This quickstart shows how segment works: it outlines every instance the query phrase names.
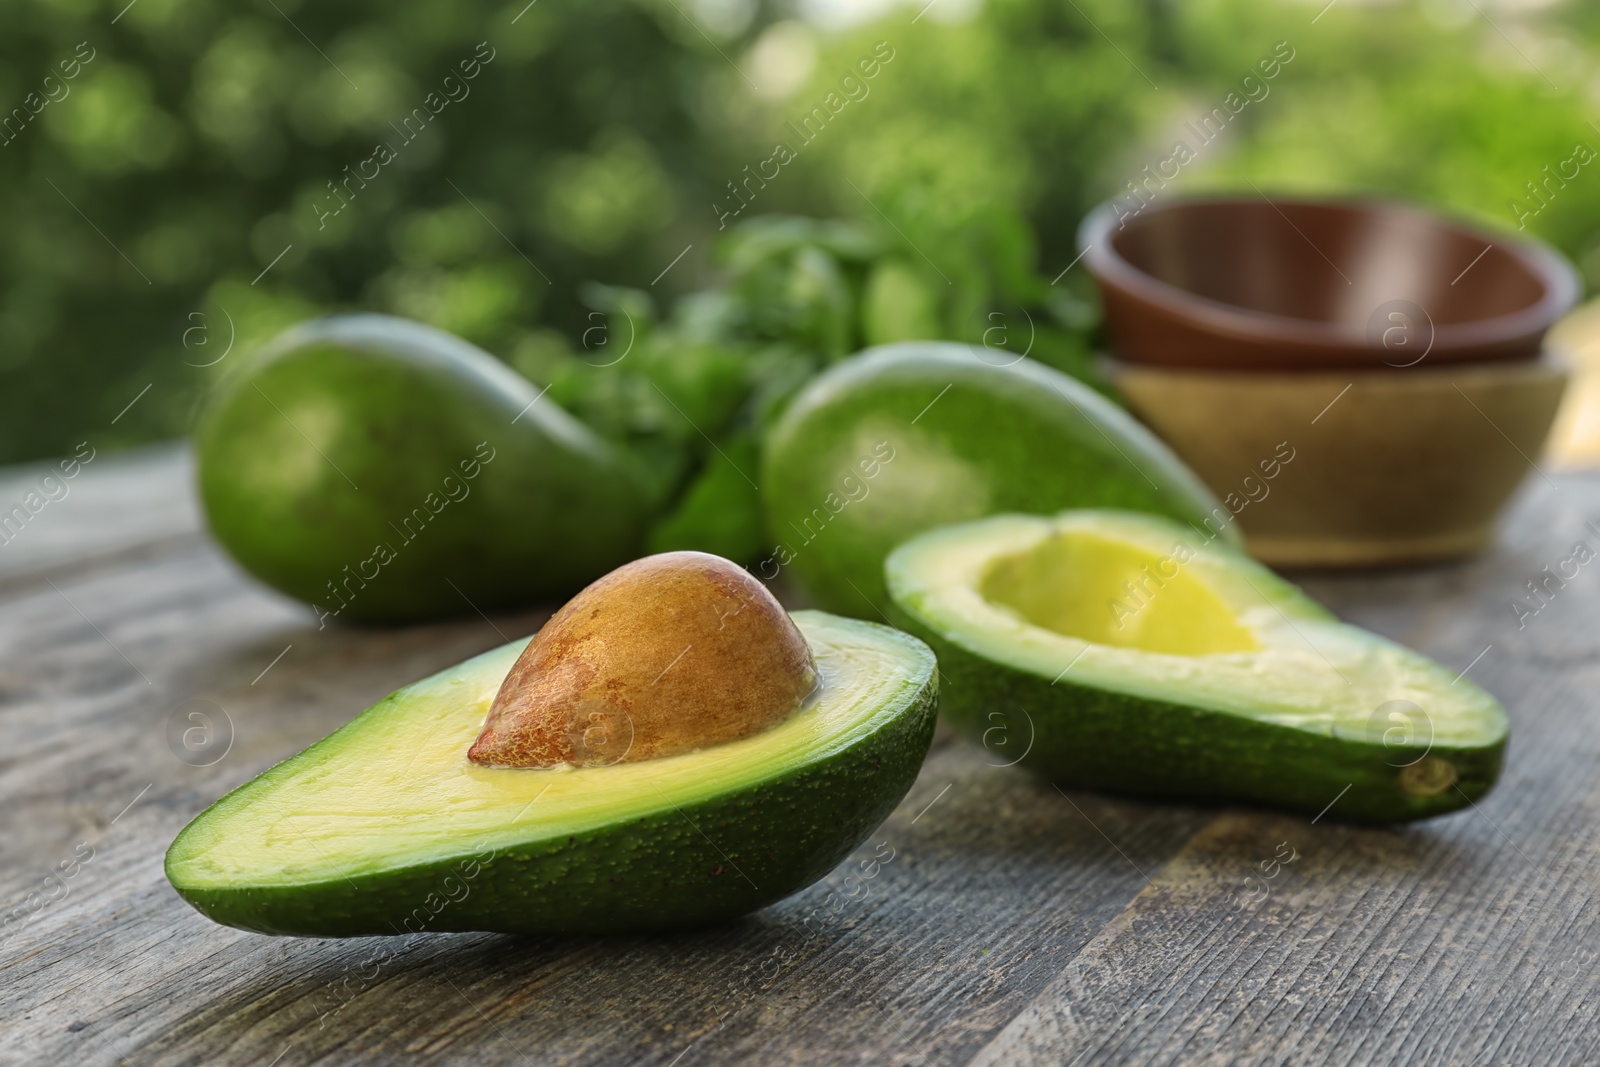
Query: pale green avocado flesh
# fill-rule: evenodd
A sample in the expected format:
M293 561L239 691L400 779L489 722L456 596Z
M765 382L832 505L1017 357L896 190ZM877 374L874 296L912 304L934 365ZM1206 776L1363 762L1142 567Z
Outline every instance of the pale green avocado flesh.
M948 718L991 749L993 761L1022 762L1063 783L1149 796L1249 801L1360 821L1400 821L1454 810L1485 794L1498 776L1508 733L1507 717L1495 699L1465 678L1396 643L1342 622L1272 572L1193 527L1148 514L1082 509L1050 517L1005 515L935 530L901 545L885 563L896 622L930 643L948 684L941 706Z
M496 692L527 641L517 641L399 690L333 734L217 801L184 829L166 855L167 877L183 898L217 922L267 933L339 937L446 930L545 932L657 930L699 925L738 916L789 895L825 875L869 835L908 791L932 740L936 698L934 657L921 641L885 627L810 611L792 615L813 651L822 681L819 695L780 724L752 737L672 757L580 769L550 770L481 767L466 759Z

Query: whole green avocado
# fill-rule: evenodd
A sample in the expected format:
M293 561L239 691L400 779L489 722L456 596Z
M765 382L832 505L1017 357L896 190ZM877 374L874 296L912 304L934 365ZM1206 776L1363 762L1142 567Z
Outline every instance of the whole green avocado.
M329 620L397 623L501 607L567 594L638 553L645 516L634 483L612 448L502 363L458 337L411 321L365 313L316 319L287 330L221 385L195 431L199 491L212 533L250 574L279 591L313 605L322 624Z
M1111 507L1157 514L1211 529L1227 543L1242 543L1232 515L1170 450L1130 415L1075 379L1031 360L1005 357L993 350L950 342L904 342L876 347L835 365L813 380L788 407L766 440L760 489L774 546L756 568L764 579L791 570L818 608L864 618L888 617L883 561L900 542L932 528L1003 512L1048 514L1068 508Z

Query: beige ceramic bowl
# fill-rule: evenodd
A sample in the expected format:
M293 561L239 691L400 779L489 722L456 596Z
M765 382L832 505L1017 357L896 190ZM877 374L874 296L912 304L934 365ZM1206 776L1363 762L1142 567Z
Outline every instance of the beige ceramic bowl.
M1475 552L1489 544L1499 510L1535 467L1568 378L1563 363L1548 351L1540 359L1396 370L1272 373L1181 369L1113 362L1109 372L1135 413L1176 451L1235 513L1253 554L1266 563L1288 566L1360 566L1445 559Z

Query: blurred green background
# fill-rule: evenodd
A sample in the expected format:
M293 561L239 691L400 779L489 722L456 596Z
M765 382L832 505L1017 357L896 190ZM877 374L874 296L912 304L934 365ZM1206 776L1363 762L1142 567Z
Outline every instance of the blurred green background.
M111 0L17 0L0 35L0 107L15 108L0 129L0 463L64 453L87 438L101 451L185 434L210 383L282 325L321 311L371 308L455 330L506 360L604 433L645 448L667 495L689 487L684 522L738 486L717 460L754 447L754 428L814 368L871 341L930 335L1013 345L1026 328L1034 356L1088 377L1095 311L1073 236L1081 214L1168 156L1191 122L1249 88L1255 97L1160 195L1256 185L1267 191L1379 191L1423 199L1506 230L1524 222L1600 280L1600 175L1587 168L1541 202L1528 189L1582 144L1600 146L1594 106L1600 15L1575 3L1166 0L937 0L931 5L750 0L383 0ZM1293 53L1265 88L1242 85L1261 60ZM395 158L369 163L380 141ZM724 531L737 544L758 532Z

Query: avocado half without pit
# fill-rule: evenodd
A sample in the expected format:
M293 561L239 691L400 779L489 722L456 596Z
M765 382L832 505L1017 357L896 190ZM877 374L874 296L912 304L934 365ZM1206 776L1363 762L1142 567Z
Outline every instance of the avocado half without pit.
M1064 784L1144 796L1207 801L1247 801L1360 822L1396 822L1460 809L1489 790L1499 774L1508 733L1507 717L1495 699L1463 677L1389 640L1347 624L1247 556L1171 519L1128 512L1080 509L1051 517L1003 515L929 532L898 547L885 563L896 622L933 646L948 685L940 700L946 717L988 749L990 763L1022 763Z
M934 656L921 641L883 626L805 610L789 616L758 581L726 559L680 551L637 560L596 581L561 609L535 637L485 653L392 694L328 737L219 800L182 831L167 854L167 877L185 900L219 923L276 935L353 936L431 931L602 932L668 930L733 918L785 897L821 878L868 836L907 792L931 743L936 701Z

